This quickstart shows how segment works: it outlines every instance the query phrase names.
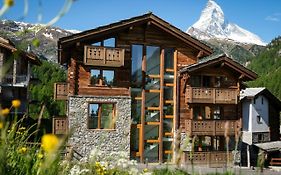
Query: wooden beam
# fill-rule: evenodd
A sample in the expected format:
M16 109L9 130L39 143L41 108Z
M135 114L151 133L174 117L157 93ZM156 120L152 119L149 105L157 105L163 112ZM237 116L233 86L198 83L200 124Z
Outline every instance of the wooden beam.
M160 77L160 75L156 75L150 74L151 75L146 75L150 78L155 78L159 79Z
M169 87L174 87L175 84L171 83L165 83L164 86Z
M178 129L177 126L177 122L181 122L176 120L178 118L175 116L179 115L177 113L177 93L181 93L179 92L177 92L177 86L180 86L177 83L177 65L178 51L176 50L175 49L173 57L174 65L174 76L173 85L174 83L173 92L173 126L172 130L174 133L174 134L176 133L176 129ZM176 151L174 150L178 148L175 148L175 142L173 142L172 147L173 152L172 153L172 159L174 163L175 161L174 162L176 155L175 157L175 153ZM175 135L174 136L175 138Z
M146 143L159 143L159 140L146 140Z
M197 57L196 55L197 59L201 58L204 54L205 53L201 50L200 50L197 55Z
M144 124L149 125L160 125L160 122L147 122Z
M164 59L165 51L162 47L160 57L160 105L159 103L160 113L159 119L160 123L159 128L159 162L162 163L163 161L163 129L164 131L163 126L164 108Z
M165 115L164 118L167 119L173 119L174 117L174 115Z
M143 47L143 51L142 68L142 94L141 111L141 126L140 131L139 144L140 162L143 163L144 161L144 134L145 116L145 86L146 68L146 47Z
M101 108L101 104L98 104L98 129L101 129L101 115L102 109Z
M174 72L174 69L168 68L166 68L165 71L168 72Z

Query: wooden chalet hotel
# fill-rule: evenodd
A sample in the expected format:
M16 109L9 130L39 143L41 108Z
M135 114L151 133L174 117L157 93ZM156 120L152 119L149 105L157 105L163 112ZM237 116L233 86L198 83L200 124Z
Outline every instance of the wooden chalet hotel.
M239 133L241 126L241 113L239 109L239 92L243 86L242 82L254 80L258 75L224 55L214 55L211 48L153 14L149 13L144 15L131 18L62 38L58 42L59 54L58 58L61 65L67 65L68 71L68 81L55 83L55 99L67 101L67 118L55 117L53 125L53 133L62 134L73 128L73 131L69 143L75 150L84 156L88 156L93 148L98 148L107 155L117 155L121 152L125 153L128 158L135 159L141 162L165 162L173 160L180 144L183 151L182 159L188 163L190 147L183 147L184 143L179 144L179 139L184 140L187 136L192 137L196 136L194 151L194 163L214 164L225 164L227 157L231 159L231 155L227 156L226 147L226 141L225 134L229 140L229 155L234 148L235 138Z

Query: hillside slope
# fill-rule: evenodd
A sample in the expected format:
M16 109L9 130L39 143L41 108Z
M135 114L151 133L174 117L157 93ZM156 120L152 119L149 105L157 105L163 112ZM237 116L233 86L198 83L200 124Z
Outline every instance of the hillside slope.
M254 87L266 87L275 95L281 100L281 35L270 42L262 52L252 59L251 63L247 67L254 71L259 75L259 78L255 81L249 83L249 86Z

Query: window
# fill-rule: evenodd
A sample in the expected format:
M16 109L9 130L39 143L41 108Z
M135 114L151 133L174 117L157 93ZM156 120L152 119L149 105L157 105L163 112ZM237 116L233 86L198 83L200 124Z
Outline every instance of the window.
M261 104L265 103L263 102L264 100L262 96L261 103Z
M159 75L160 73L160 47L154 46L146 46L146 73L149 75Z
M115 47L115 38L110 38L108 39L107 39L103 41L103 45L106 47Z
M116 43L115 45L115 38L108 38L108 39L101 41L90 44L93 46L98 46L111 47L115 47Z
M213 118L216 119L222 119L222 107L218 106L215 106L213 112Z
M95 43L90 44L93 46L101 46L101 42L97 42Z
M164 59L165 69L170 68L168 69L173 69L174 63L174 49L172 48L165 48L164 51Z
M115 104L107 103L109 104L103 103L91 103L90 105L89 103L89 108L88 125L88 129L114 129L115 127Z
M193 118L199 120L205 119L205 108L202 106L195 106L193 109Z
M257 123L260 124L262 123L262 120L260 115L258 115L257 118Z
M113 70L105 70L95 69L91 69L90 72L91 73L91 77L90 84L96 86L114 86L115 84L115 74Z
M133 87L140 87L142 83L142 67L143 50L143 46L141 45L132 45L132 70L131 74L132 78Z
M258 142L263 142L264 141L264 137L263 134L259 133L261 134L258 134Z
M221 87L222 81L222 77L218 76L216 76L215 79L215 83L214 87Z
M203 76L203 87L211 87L211 77L209 76Z
M191 76L190 81L191 86L194 87L200 87L201 85L201 77L199 76Z

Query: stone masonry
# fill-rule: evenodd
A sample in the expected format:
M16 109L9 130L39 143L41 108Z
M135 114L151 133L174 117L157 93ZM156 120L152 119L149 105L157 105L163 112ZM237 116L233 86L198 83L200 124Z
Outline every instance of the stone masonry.
M111 156L116 157L122 152L129 160L130 152L130 136L131 114L131 101L130 97L112 97L96 96L70 96L69 99L69 104L68 113L70 134L69 144L79 153L85 157L88 157L92 150L100 150L104 157ZM88 119L89 107L89 103L102 103L105 102L116 103L116 122L115 129L109 130L102 130L88 129L87 125Z

